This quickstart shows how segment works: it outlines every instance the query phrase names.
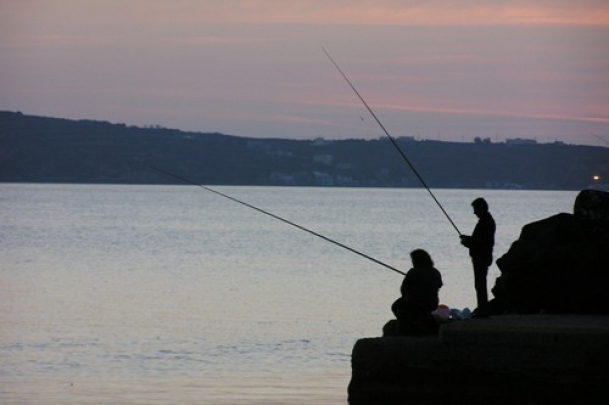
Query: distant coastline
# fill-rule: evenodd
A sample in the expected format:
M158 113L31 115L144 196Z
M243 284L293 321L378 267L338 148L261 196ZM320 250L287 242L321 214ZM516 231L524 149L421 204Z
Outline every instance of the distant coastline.
M160 167L186 177L200 184L351 187L421 187L420 182L387 139L301 140L248 138L217 133L197 133L157 127L138 127L91 120L73 120L35 116L5 111L0 113L0 182L147 184L177 184L176 180L151 170L152 166ZM401 137L396 140L430 188L542 189L575 190L606 185L609 175L609 147L572 145L561 143L540 144L531 139L514 139L500 143L478 138L472 143L445 142Z

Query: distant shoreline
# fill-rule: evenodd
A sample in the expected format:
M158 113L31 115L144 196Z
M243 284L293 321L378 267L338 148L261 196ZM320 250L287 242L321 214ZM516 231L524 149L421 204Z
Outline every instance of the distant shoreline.
M177 184L176 180L151 170L150 166L158 166L187 178L198 184L213 185L331 187L419 188L422 184L387 139L364 140L356 139L331 141L320 138L313 140L264 139L240 137L215 133L196 133L155 127L143 128L90 120L72 120L32 116L16 112L0 112L0 140L5 147L0 152L0 183L150 184ZM531 140L515 139L510 142L494 143L488 138L469 143L419 140L409 137L402 137L395 140L431 189L569 190L581 190L594 185L603 186L609 178L609 147L570 145L562 143L539 144Z

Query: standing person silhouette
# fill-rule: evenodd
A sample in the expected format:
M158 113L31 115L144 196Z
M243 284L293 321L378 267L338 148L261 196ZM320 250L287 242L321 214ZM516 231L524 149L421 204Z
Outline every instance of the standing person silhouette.
M473 314L475 316L485 316L485 307L488 301L487 282L488 267L492 264L494 243L496 227L495 221L489 211L488 205L485 199L480 197L475 199L471 204L473 208L474 214L479 218L471 236L465 235L460 235L461 244L469 249L469 254L471 258L473 266L475 286L477 302L477 307Z

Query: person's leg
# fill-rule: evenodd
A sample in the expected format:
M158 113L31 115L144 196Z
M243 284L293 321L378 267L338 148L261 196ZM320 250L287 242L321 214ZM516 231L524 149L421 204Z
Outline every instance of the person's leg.
M477 302L477 308L481 308L485 306L488 302L487 281L488 266L483 262L473 260L474 278L476 294Z
M439 326L431 314L430 308L413 304L406 302L404 302L401 320L399 317L398 320L401 335L417 335L434 333L438 333Z

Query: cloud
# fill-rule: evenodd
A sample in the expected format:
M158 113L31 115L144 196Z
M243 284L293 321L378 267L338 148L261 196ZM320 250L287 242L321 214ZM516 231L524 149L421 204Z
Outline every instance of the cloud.
M174 17L183 21L198 20L219 23L282 23L315 24L386 24L409 25L465 25L530 24L609 25L609 5L606 1L598 0L569 1L563 0L544 0L532 2L525 0L507 0L497 1L475 0L463 1L441 0L418 1L412 0L336 0L330 1L308 0L225 0L214 2L194 2L189 1L173 2L165 6L165 11Z
M380 105L379 108L390 110L399 111L428 112L448 114L463 115L489 116L515 118L520 118L557 121L574 122L583 122L592 123L609 124L609 118L605 117L595 117L557 114L531 113L525 113L513 111L507 111L487 109L459 108L434 107L398 105Z

